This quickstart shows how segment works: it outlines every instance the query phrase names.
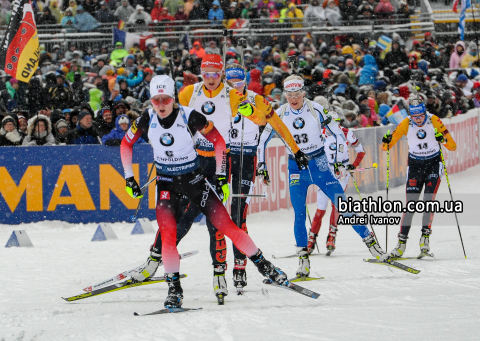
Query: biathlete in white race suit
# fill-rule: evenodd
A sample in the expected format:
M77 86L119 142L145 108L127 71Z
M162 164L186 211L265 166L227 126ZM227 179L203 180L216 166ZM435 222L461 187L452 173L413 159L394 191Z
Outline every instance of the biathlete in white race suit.
M231 184L233 193L249 194L253 194L257 161L256 153L260 131L259 126L250 120L243 118L239 111L233 118L232 127L230 131L230 172ZM271 113L278 124L277 127L281 127L280 133L288 143L291 148L298 151L299 149L290 133L272 109L270 103L263 97L250 90L246 90L246 76L244 68L238 64L234 63L227 66L225 72L227 83L234 87L238 92L246 95L248 102L252 103L267 116ZM231 216L233 221L243 230L248 233L246 221L250 199L249 197L233 197L231 203ZM233 245L235 264L233 271L233 276L234 286L239 290L247 285L246 267L247 261L245 255ZM240 224L237 216L238 206L238 200L240 200ZM242 173L241 186L241 190L238 188L240 172ZM243 141L243 164L241 161L242 139ZM242 119L243 121L243 134L242 131ZM272 122L273 117L268 120Z
M247 118L247 120L259 125L265 125L268 121L287 141L292 140L291 147L295 149L297 159L307 161L295 143L289 131L282 122L269 103L261 101L250 102L245 94L239 92L222 81L223 71L223 65L222 56L215 54L206 54L202 60L201 70L204 81L186 87L179 94L179 104L192 108L214 124L226 144L227 156L230 149L230 132L232 122L238 111ZM213 144L197 132L196 137L196 150L202 175L215 187L224 204L227 200L230 192L228 184L229 164L226 160L219 160L226 162L226 175L219 175L216 171L216 166L219 161ZM219 298L228 295L227 285L225 277L227 246L223 232L217 229L207 215L207 227L210 237L210 250L213 267L213 284L214 294ZM202 211L200 207L185 196L181 200L177 226L177 245L188 232L193 224L194 220ZM159 254L162 248L162 238L157 238L152 248L152 253ZM238 265L238 270L243 270L245 260Z
M207 140L213 144L216 161L215 174L226 177L226 146L223 138L212 122L207 120L204 116L192 108L180 106L174 108L174 81L169 76L156 76L151 80L150 91L153 108L144 112L128 131L121 143L121 158L125 173L127 191L133 198L139 198L143 195L133 175L132 162L133 144L146 132L153 148L157 177L157 194L156 215L159 228L156 239L160 236L162 243L161 254L152 253L140 271L131 275L135 280L142 281L154 274L161 259L164 265L166 281L169 287L168 295L164 303L165 308L181 307L183 299L183 290L180 283L180 260L177 248L177 220L181 197L186 196L201 211L218 230L230 238L235 245L251 259L261 274L280 284L287 279L287 275L266 260L247 233L238 228L231 220L220 198L201 172L198 155L195 149L195 136L198 132Z
M288 151L289 157L288 164L290 197L295 214L294 231L299 259L298 277L304 277L310 275L310 264L307 246L308 240L306 228L306 199L308 187L313 184L317 185L328 197L336 205L339 196L346 200L344 192L337 178L341 175L339 170L335 168L336 176L330 170L324 148L322 136L322 127L326 128L336 139L338 149L345 139L344 134L337 124L320 104L312 102L305 98L304 85L303 79L295 74L285 79L284 86L285 96L288 102L278 109L280 117L291 132L300 148L309 158L308 168L298 170L290 151ZM354 230L359 234L375 258L384 261L387 256L375 239L373 235L365 225L353 225ZM266 145L274 134L268 124L261 136L257 152L260 164L264 163ZM344 213L343 216L350 217L352 213ZM340 161L335 157L334 164Z
M337 161L337 169L340 173L339 181L344 191L345 191L351 176L349 171L354 170L361 162L365 155L365 152L362 145L353 132L347 128L339 126L345 136L345 140L341 139L341 143L337 150L337 139L327 128L323 128L322 133L324 140L325 151L329 164L330 169L334 174L335 170L335 158ZM317 236L321 227L323 215L325 215L329 199L323 191L319 189L317 193L317 210L315 214L309 234L307 248L310 255L314 250ZM330 217L330 224L326 244L326 248L332 253L335 249L335 245L336 235L338 230L337 225L339 214L332 201L332 209ZM357 154L355 161L350 165L348 146L353 147ZM335 122L339 123L339 119L337 113L330 111L329 113Z
M409 117L405 118L397 127L392 134L385 134L382 140L384 152L393 147L405 134L409 149L406 188L406 205L411 201L418 201L423 188L425 186L423 201L431 201L435 199L444 171L440 152L440 143L443 143L446 148L451 151L456 151L456 143L440 119L436 116L427 112L424 103L418 100L412 100L409 106ZM414 213L407 212L403 214L397 245L389 254L393 257L400 257L404 254L412 220ZM430 252L429 239L434 213L424 212L422 220L422 234L420 240L420 253Z

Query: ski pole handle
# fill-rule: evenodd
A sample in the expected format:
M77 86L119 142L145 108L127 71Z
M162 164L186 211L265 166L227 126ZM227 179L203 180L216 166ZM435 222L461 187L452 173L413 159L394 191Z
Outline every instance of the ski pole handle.
M371 166L373 167L360 168L349 171L351 173L356 172L360 172L371 169L377 169L379 164L375 163Z
M141 192L142 191L155 180L156 180L157 177L155 177L153 178L140 188Z

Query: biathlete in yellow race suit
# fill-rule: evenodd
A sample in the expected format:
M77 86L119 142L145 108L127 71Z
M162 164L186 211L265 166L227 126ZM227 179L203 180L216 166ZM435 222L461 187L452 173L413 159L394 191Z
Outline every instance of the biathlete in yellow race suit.
M418 201L423 188L425 188L423 201L430 201L435 199L444 171L440 153L440 142L450 151L456 151L456 143L438 116L426 112L425 104L414 99L409 107L410 115L399 124L392 134L386 134L383 138L383 150L391 149L404 135L407 139L409 150L406 189L406 205L411 201ZM400 232L398 236L399 240L397 245L390 254L393 257L400 257L404 254L414 212L405 212L401 222ZM422 222L422 235L420 239L420 249L421 253L430 251L429 240L434 213L424 212Z
M179 95L179 104L191 107L206 116L208 120L213 122L226 142L228 153L230 149L230 130L235 116L239 112L250 121L258 125L270 124L288 144L295 154L297 161L303 165L309 164L306 157L299 149L288 129L283 123L267 101L260 96L255 96L255 103L250 102L247 95L238 91L222 81L223 71L223 62L220 55L208 54L202 59L201 70L204 81L186 87ZM228 295L225 277L227 248L225 236L220 232L207 220L207 226L210 236L210 251L214 268L213 285L215 296ZM213 146L210 142L197 134L197 152L200 156L202 173L213 185L218 184L221 188L215 188L225 203L229 197L228 177L224 179L217 178L215 174L215 156ZM199 208L193 205L185 198L183 205L184 209L181 213L177 227L177 234L178 242L187 234L191 227L195 218L200 214ZM238 266L244 269L243 262Z

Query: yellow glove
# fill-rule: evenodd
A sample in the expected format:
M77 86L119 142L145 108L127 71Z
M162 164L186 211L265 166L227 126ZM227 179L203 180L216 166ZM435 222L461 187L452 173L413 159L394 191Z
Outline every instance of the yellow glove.
M220 193L220 198L224 204L228 199L230 194L230 191L228 183L226 180L225 176L222 175L217 177L217 189L221 189L222 191L222 193Z
M247 116L247 117L253 114L253 109L252 105L248 102L243 102L239 105L238 110L243 116Z
M126 188L125 188L128 194L133 198L134 198L138 199L143 197L142 191L141 190L138 184L134 178L135 177L131 177L126 179Z

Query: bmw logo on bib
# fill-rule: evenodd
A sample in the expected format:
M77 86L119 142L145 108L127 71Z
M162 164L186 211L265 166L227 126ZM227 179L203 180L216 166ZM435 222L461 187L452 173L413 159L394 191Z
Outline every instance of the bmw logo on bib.
M426 131L422 129L420 129L419 131L418 129L417 136L420 139L425 139L425 138L427 135Z
M295 119L293 123L293 127L296 129L302 129L305 125L305 120L304 122L303 118L299 117Z
M329 149L333 151L334 151L338 148L337 147L336 143L332 143L329 145Z
M201 108L203 114L206 115L212 115L215 111L215 105L213 102L209 101L203 104Z
M241 119L241 115L239 114L237 114L234 119L234 124L235 124L239 123Z
M174 141L174 139L172 135L168 133L164 133L160 138L160 143L164 146L169 146L173 145Z

